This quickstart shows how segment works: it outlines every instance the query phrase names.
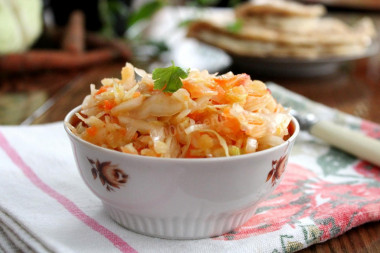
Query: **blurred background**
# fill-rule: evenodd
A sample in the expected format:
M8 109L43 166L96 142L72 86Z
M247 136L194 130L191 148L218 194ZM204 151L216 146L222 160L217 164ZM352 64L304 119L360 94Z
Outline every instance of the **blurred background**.
M295 62L289 58L274 62L265 57L260 59L239 59L232 57L230 53L186 36L188 24L197 19L212 16L217 20L225 20L235 7L248 1L241 0L111 0L95 0L89 1L67 0L0 0L0 124L33 124L61 120L66 110L80 103L87 91L90 83L98 84L100 79L113 76L118 77L122 66L128 61L139 67L150 72L157 67L167 66L172 61L184 68L192 67L221 73L229 71L244 72L264 81L274 81L289 88L296 84L292 89L305 94L311 90L318 89L320 97L330 96L330 85L321 86L320 82L335 83L335 92L347 91L348 80L347 71L362 68L377 80L379 73L378 62L370 58L371 66L357 58L333 58L326 61L301 61ZM329 15L340 18L350 25L364 16L373 18L378 33L380 2L376 0L307 0L296 2L304 4L321 4L327 8ZM371 92L359 89L347 104L347 111L357 111L357 115L370 118L371 115L360 109ZM227 24L229 31L237 31L241 24L235 21ZM377 53L370 52L362 57L372 57ZM334 105L334 101L326 101L325 104ZM312 94L311 99L319 99ZM339 101L344 107L345 101Z

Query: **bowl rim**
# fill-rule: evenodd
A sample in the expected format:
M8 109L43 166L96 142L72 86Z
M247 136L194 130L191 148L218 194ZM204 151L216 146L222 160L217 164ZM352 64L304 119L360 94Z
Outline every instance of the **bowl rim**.
M71 110L65 117L63 122L64 128L68 135L80 143L84 144L88 147L94 148L107 153L115 154L124 156L128 158L137 159L149 160L157 162L159 161L166 162L189 162L193 163L206 162L222 162L245 159L251 159L255 157L261 156L288 145L290 143L294 142L297 137L299 133L300 129L299 123L295 117L291 115L291 121L294 125L294 131L290 138L283 143L279 145L263 150L252 153L226 157L198 158L177 158L155 157L145 156L123 153L122 152L106 148L93 144L84 140L77 136L68 128L67 124L75 113L79 112L82 106L78 105Z

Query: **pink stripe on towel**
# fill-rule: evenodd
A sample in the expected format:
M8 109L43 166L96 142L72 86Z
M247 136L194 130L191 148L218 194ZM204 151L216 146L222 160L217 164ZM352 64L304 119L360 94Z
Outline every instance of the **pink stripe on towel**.
M100 224L95 220L87 215L74 203L66 197L56 191L49 186L40 179L35 173L22 159L17 152L9 143L3 134L0 131L0 146L7 154L16 166L18 166L25 175L35 186L39 188L48 195L58 201L63 207L80 220L88 226L94 230L98 232L106 238L118 248L122 252L137 252L122 239L118 236Z

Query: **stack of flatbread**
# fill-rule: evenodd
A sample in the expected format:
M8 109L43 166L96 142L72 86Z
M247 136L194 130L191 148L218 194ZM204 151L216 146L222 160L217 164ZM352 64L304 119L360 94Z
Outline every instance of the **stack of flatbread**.
M257 0L242 4L234 9L234 22L241 22L241 27L236 31L232 31L220 20L201 20L193 22L190 26L188 32L188 37L193 37L203 42L220 48L232 54L244 56L268 57L322 58L363 54L371 44L375 34L375 28L373 22L368 18L361 19L354 25L350 26L338 19L325 17L326 9L321 5L306 5L296 2L277 0Z

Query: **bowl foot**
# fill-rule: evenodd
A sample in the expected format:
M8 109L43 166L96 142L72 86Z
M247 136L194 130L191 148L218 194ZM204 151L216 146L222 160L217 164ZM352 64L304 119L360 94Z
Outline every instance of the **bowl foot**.
M188 215L183 217L144 217L121 210L103 202L106 211L111 218L122 226L130 230L144 235L167 239L200 239L218 236L228 232L242 225L252 217L255 211L256 207L254 207L244 210L244 212L235 213L217 214L202 215L202 217L196 217Z

